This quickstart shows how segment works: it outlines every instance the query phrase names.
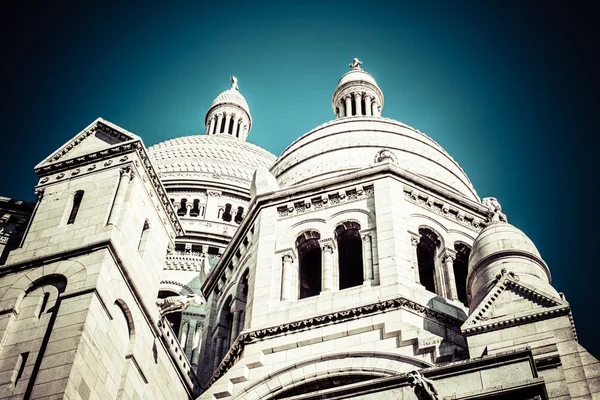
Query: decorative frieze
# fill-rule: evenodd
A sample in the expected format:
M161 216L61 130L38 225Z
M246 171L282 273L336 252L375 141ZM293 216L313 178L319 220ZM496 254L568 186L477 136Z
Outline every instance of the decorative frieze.
M288 217L322 209L335 205L346 203L359 200L366 198L373 197L374 193L374 186L364 186L360 185L355 187L334 191L314 197L294 201L282 206L277 207L279 217Z
M405 199L437 214L442 216L447 219L452 220L477 232L481 231L485 225L485 221L477 216L471 214L465 213L465 211L445 202L444 201L426 193L421 193L416 189L408 187L405 187L404 192Z

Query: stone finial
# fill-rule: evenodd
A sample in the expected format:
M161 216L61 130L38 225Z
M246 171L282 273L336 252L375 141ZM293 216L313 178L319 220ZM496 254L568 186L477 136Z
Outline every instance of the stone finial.
M206 303L205 298L200 294L188 294L187 296L185 295L173 296L162 299L158 299L155 304L159 307L160 315L163 316L170 313L183 311L190 306L194 306L199 307Z
M487 197L482 199L482 204L487 208L488 220L489 223L493 223L502 221L506 223L506 218L502 212L502 208L500 204L495 197Z
M352 70L357 70L361 71L362 69L361 67L362 63L358 58L354 58L352 63L348 65L350 66Z
M408 383L413 389L416 396L419 400L441 400L441 396L440 396L436 387L433 381L423 376L419 371L415 370L407 373Z
M237 78L235 76L231 76L230 78L231 82L231 90L239 90L237 82Z

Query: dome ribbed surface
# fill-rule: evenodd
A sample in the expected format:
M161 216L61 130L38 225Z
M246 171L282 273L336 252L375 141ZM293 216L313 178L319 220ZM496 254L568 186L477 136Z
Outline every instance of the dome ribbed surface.
M248 187L255 170L259 167L269 168L275 160L275 156L269 152L253 144L239 140L229 135L195 135L168 140L148 148L148 153L158 173L167 178L169 174L174 174L184 172L191 173L214 174L224 177L238 178L248 182Z
M241 107L249 113L249 107L243 95L237 90L233 89L230 89L225 91L218 95L212 103L211 108L218 104L231 103L235 104Z

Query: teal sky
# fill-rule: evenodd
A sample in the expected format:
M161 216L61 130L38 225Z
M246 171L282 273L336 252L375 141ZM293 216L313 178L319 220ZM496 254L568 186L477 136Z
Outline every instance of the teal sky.
M130 2L123 7L100 1L72 2L3 2L0 8L2 61L1 65L3 173L0 178L0 195L33 201L34 165L100 116L141 136L147 146L175 137L203 133L203 117L213 99L229 86L229 75L236 75L253 117L253 127L248 140L278 155L295 139L316 126L333 118L330 102L337 81L347 70L353 56L362 60L364 69L374 76L386 97L383 115L411 125L437 140L467 172L480 196L497 196L511 222L532 238L553 273L554 284L572 304L580 339L595 354L600 356L600 343L593 342L600 299L594 294L600 279L596 250L600 239L598 235L596 141L599 97L597 29L591 9L571 8L550 2L386 2L349 0L341 2L323 1L281 2L176 2L178 6L167 6L165 2Z

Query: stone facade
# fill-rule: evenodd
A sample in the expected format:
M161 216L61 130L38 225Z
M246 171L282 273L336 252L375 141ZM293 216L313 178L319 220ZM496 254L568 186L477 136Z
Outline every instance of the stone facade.
M336 119L315 128L290 145L278 158L245 141L252 126L250 110L233 76L231 88L220 94L209 108L205 120L207 135L168 140L146 150L139 137L106 121L99 119L37 166L37 204L1 199L0 318L0 398L213 399L586 399L600 399L600 363L579 344L568 301L552 287L550 270L528 236L510 224L495 198L480 199L464 171L435 141L413 128L381 116L384 100L381 89L356 58L336 87L331 102ZM180 296L158 304L157 298ZM181 300L168 315L164 310Z

